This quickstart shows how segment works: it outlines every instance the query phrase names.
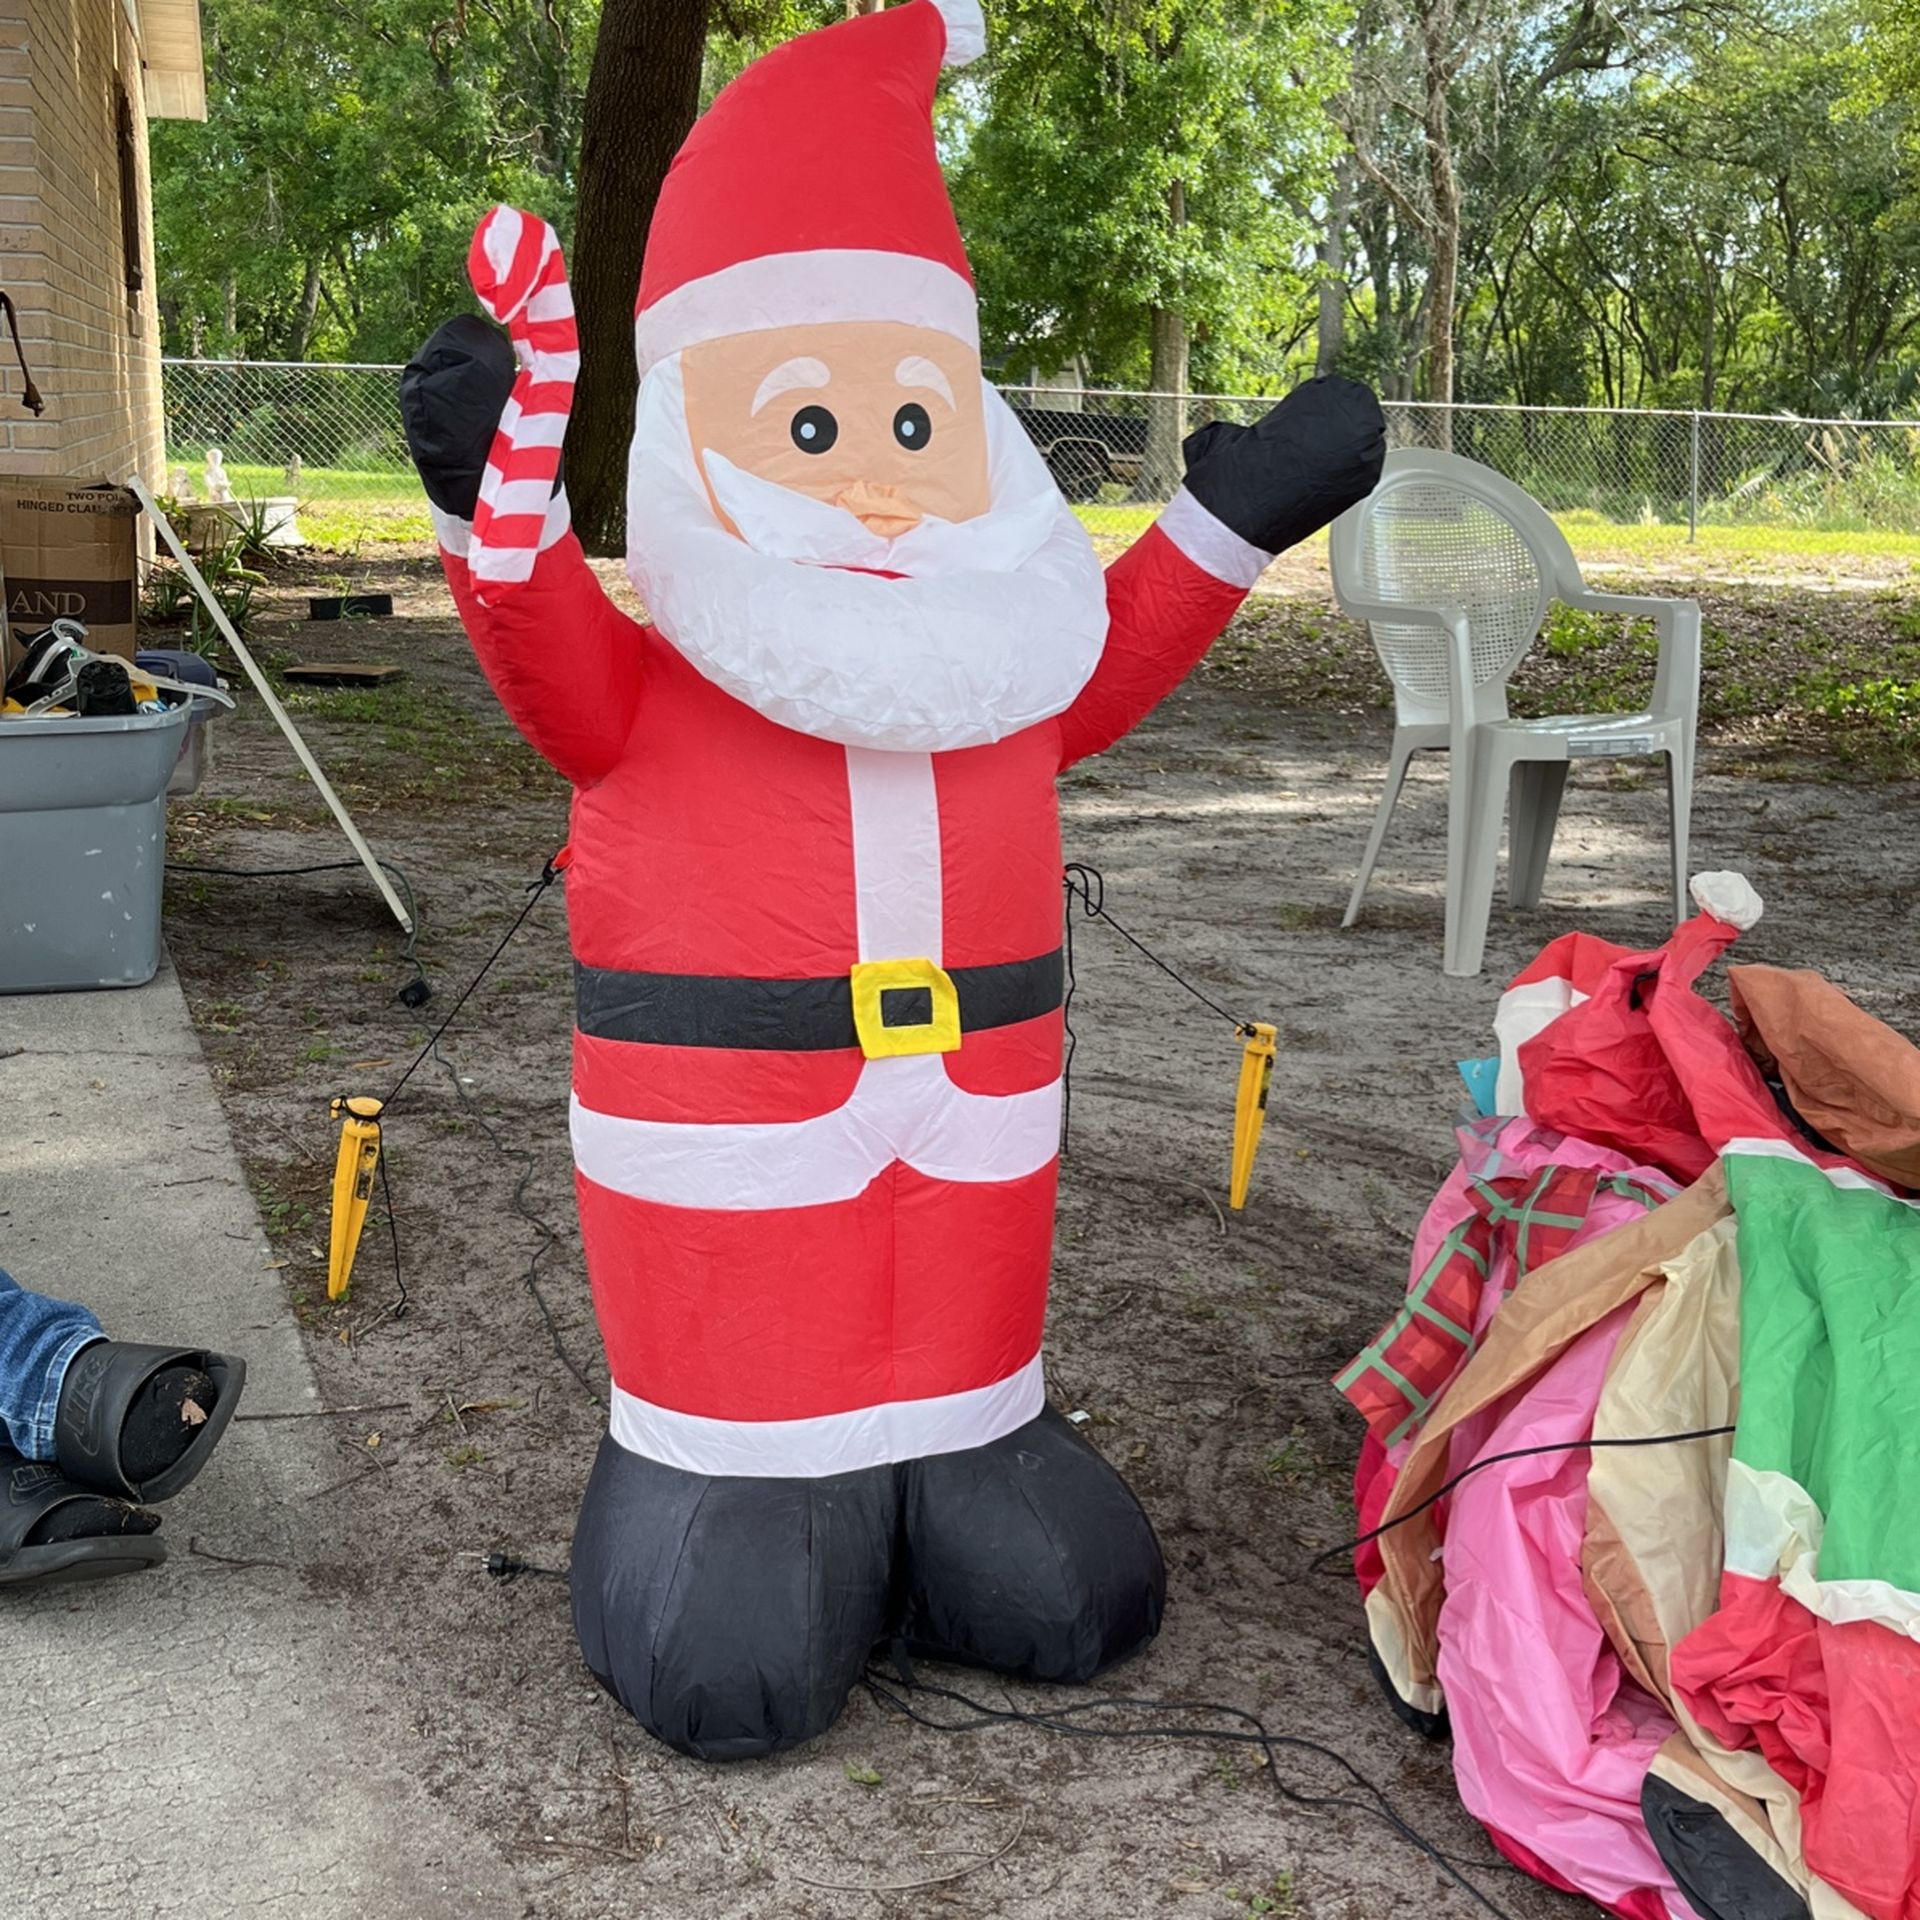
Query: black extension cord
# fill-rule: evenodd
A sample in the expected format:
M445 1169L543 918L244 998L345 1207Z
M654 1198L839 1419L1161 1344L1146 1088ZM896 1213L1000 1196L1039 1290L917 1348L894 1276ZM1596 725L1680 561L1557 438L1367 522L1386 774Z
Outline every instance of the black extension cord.
M1312 1576L1337 1559L1350 1555L1429 1510L1471 1476L1496 1465L1544 1455L1607 1448L1633 1448L1677 1444L1731 1435L1736 1429L1731 1424L1650 1436L1596 1437L1524 1447L1493 1454L1476 1461L1447 1480L1438 1490L1405 1512L1375 1528L1320 1553L1309 1563L1304 1575Z
M416 952L421 922L414 893L404 870L384 858L376 860L379 867L395 880L402 892L412 926L402 950L402 957L413 969L413 977L399 989L396 998L412 1011L428 1004L433 990ZM248 879L286 878L361 869L363 864L356 859L282 868L241 868L219 865L166 861L165 871L200 876Z
M1011 1723L1076 1738L1107 1740L1166 1740L1259 1747L1275 1787L1287 1803L1314 1812L1350 1811L1375 1820L1428 1859L1495 1920L1514 1920L1507 1910L1469 1879L1463 1869L1510 1870L1503 1860L1458 1861L1424 1836L1396 1811L1389 1796L1337 1749L1303 1737L1274 1732L1251 1710L1214 1702L1102 1696L1043 1711L991 1706L956 1690L918 1679L899 1654L891 1673L869 1667L861 1682L875 1703L933 1731L963 1733ZM1372 1799L1366 1801L1344 1794L1316 1794L1291 1786L1280 1776L1279 1755L1283 1750L1311 1755L1331 1762ZM973 1716L964 1720L939 1720L915 1707L906 1694L918 1694L952 1703ZM1085 1724L1096 1716L1119 1713L1189 1717L1143 1725L1111 1726ZM1195 1715L1236 1723L1225 1726L1191 1724Z

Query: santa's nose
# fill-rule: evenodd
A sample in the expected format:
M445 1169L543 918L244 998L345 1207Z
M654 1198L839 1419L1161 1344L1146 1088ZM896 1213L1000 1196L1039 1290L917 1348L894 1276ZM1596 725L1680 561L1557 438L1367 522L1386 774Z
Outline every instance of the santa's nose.
M873 483L862 480L845 489L835 497L834 504L858 518L871 532L884 539L896 538L918 526L925 516L922 510L893 486Z

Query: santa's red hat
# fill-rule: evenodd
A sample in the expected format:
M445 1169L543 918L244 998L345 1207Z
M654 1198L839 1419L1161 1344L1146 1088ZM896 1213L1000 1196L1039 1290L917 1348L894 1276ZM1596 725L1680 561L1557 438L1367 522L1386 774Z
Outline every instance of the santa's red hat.
M663 185L651 227L636 307L636 348L641 370L695 343L735 333L829 321L882 320L931 326L977 345L977 309L970 271L936 155L931 112L939 70L977 58L986 44L978 0L911 0L797 38L761 58L723 90L683 145Z

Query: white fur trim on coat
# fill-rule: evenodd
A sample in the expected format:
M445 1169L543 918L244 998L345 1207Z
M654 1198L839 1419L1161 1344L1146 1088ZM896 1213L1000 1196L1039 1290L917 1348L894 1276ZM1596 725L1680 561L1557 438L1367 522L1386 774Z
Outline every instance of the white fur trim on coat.
M978 0L933 0L945 23L947 32L946 48L942 63L945 68L956 68L970 64L985 54L987 41L984 15Z
M845 321L884 321L935 328L978 350L977 299L970 282L952 268L929 258L883 250L823 248L749 258L681 285L635 315L636 355L643 378L655 364L687 347L735 334Z

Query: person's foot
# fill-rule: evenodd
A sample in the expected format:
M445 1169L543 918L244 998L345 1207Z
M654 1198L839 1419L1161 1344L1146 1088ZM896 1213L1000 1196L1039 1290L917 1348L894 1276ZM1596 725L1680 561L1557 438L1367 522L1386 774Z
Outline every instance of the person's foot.
M151 1506L174 1496L200 1472L231 1419L244 1382L244 1364L235 1357L194 1349L170 1348L101 1339L83 1347L70 1362L60 1392L54 1424L57 1464L65 1477L83 1489Z
M184 1365L163 1369L141 1388L129 1408L121 1430L120 1455L126 1476L136 1484L148 1482L178 1462L216 1407L217 1393L212 1377L198 1368Z
M136 1482L148 1481L180 1460L217 1401L213 1380L204 1371L190 1366L175 1366L160 1371L140 1389L126 1415L120 1434L120 1459L129 1477ZM160 1525L159 1515L118 1497L75 1499L53 1509L29 1531L23 1544L35 1547L86 1538L128 1537L154 1533ZM68 1390L76 1386L76 1370L70 1367L61 1393L61 1413L69 1413Z
M160 1517L123 1497L75 1484L55 1463L28 1461L8 1447L0 1446L0 1596L47 1586L111 1578L150 1569L166 1559L165 1544L156 1536Z
M119 1538L150 1535L161 1526L160 1515L117 1498L90 1497L68 1501L52 1510L27 1532L23 1545L42 1546L83 1539Z

